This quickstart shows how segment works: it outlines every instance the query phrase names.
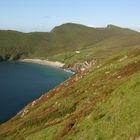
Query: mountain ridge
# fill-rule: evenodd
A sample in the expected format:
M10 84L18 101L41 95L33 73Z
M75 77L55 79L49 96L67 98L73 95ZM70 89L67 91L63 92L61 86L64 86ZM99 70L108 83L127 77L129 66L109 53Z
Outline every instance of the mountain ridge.
M60 54L62 52L71 52L78 49L88 46L92 44L95 44L103 39L118 35L135 34L137 34L137 32L131 30L120 28L122 29L118 30L110 28L91 28L83 25L71 23L67 23L56 27L50 32L37 32L25 33L13 31L0 31L0 53L1 59L6 59L10 58L11 59L9 60L19 58L15 55L24 54L20 56L22 58L27 57L34 58L39 57L44 59L48 59L49 56Z

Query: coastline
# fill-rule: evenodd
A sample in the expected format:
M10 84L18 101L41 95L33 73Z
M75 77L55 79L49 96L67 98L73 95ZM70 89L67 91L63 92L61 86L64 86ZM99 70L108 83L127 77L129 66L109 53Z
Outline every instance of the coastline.
M69 73L75 74L75 72L71 71L72 70L66 69L64 67L65 65L66 64L58 61L53 62L55 61L44 60L38 59L20 59L19 62L25 62L37 64L46 65L51 66L56 68L60 68Z

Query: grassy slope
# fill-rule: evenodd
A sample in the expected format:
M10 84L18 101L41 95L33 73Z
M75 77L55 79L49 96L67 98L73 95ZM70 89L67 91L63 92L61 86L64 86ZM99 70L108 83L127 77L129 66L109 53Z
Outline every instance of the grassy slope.
M79 73L40 98L34 103L27 106L28 113L23 117L19 114L6 123L0 126L0 140L25 140L47 140L59 139L72 140L74 139L79 140L90 140L94 139L99 140L103 139L104 140L119 140L136 139L140 134L140 120L139 118L140 114L139 110L140 102L139 104L140 96L140 34L130 30L118 28L119 27L109 26L104 29L96 29L83 26L76 25L76 27L72 24L67 24L56 28L50 33L31 33L24 39L30 40L30 44L35 46L31 50L31 57L45 56L47 51L44 54L44 49L50 49L50 54L53 53L48 59L64 61L67 64L73 64L80 61L91 60L96 59L96 64L86 71L82 73ZM75 54L75 50L79 49L81 53L79 54ZM48 41L48 47L44 46ZM31 40L35 40L34 45ZM71 47L71 43L76 46ZM76 38L78 34L81 37ZM36 49L40 49L36 53ZM73 40L74 37L77 41ZM76 48L79 43L81 44ZM82 35L81 32L85 32Z
M90 61L94 59L103 59L107 57L109 55L113 55L111 54L116 53L124 50L133 49L139 47L140 41L140 35L119 35L121 36L110 37L99 42L93 45L85 47L84 49L79 49L80 53L81 54L77 54L74 52L66 52L57 54L47 58L54 61L55 60L63 61L64 62L68 65L72 65L77 62L84 62L85 60Z
M29 112L22 118L20 113L14 118L8 122L0 126L0 138L3 140L15 139L38 140L38 139L45 140L61 139L70 140L76 139L77 140L81 139L90 140L94 139L113 140L123 140L134 139L140 135L140 114L139 110L140 102L139 103L140 95L140 50L138 46L138 49L129 50L120 52L122 53L117 53L103 60L98 60L94 66L88 70L82 73L76 75L51 91L38 100L37 100L35 105L29 105L25 108L28 108Z

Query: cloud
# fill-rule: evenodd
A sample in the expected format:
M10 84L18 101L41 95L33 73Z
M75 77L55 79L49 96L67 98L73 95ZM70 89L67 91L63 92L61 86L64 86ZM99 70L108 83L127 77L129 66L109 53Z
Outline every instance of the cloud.
M44 19L50 19L52 17L50 16L43 16Z
M131 27L133 28L129 27L132 29L136 31L140 32L140 27Z
M86 25L89 27L94 27L94 25Z

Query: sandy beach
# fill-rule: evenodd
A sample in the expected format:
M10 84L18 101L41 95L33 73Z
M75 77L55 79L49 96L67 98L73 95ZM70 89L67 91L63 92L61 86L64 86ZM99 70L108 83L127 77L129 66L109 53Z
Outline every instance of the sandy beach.
M24 62L29 62L38 64L47 65L59 68L64 68L62 67L66 64L56 61L55 62L46 60L36 59L22 59L19 61Z

